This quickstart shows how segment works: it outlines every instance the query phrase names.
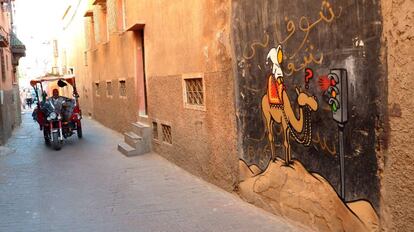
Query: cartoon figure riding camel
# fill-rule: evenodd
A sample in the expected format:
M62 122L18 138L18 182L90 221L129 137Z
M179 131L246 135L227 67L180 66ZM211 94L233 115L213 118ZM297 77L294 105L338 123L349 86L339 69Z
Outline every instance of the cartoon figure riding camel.
M273 123L281 124L282 128L283 141L283 145L285 156L285 162L287 166L291 163L290 136L294 138L296 142L303 144L307 147L311 141L311 111L316 111L318 108L318 104L315 96L310 96L296 88L297 97L297 101L299 108L299 118L297 118L294 112L288 95L286 91L286 87L283 80L283 73L281 68L281 64L283 60L283 53L280 45L276 48L272 48L267 55L267 61L272 62L272 71L268 79L268 85L267 94L262 97L262 111L264 116L268 135L268 139L271 146L272 161L276 160L275 148L274 143Z

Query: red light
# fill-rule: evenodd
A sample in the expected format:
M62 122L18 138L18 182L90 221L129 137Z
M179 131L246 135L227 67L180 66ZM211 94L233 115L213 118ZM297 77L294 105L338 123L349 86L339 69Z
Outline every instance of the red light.
M329 80L331 81L330 85L331 83L331 86L335 86L337 84L335 80L333 79Z
M326 91L329 87L330 83L329 79L327 75L323 75L325 76L319 76L319 86L322 91Z

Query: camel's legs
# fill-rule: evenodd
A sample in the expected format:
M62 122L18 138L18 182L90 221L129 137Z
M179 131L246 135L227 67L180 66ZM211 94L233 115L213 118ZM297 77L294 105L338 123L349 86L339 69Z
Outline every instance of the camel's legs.
M283 136L283 143L285 158L285 164L288 165L289 165L290 161L290 151L289 134L289 130L287 126L287 122L284 120L282 120Z
M286 147L286 154L285 154L287 158L286 161L287 164L290 164L291 162L291 155L290 140L289 141L290 137L289 138L290 134L290 130L291 129L287 128L285 133L285 137L284 135L286 142L287 146Z
M271 160L274 161L276 160L275 147L274 143L273 126L272 120L269 114L269 120L267 117L266 120L267 122L266 123L268 131L268 139L270 144L271 150Z

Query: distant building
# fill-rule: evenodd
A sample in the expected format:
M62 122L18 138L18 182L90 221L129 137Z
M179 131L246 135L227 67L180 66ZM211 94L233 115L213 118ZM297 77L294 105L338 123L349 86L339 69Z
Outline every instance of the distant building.
M25 55L25 46L17 37L13 31L12 27L13 5L14 1L0 1L0 68L1 72L0 89L0 145L4 144L11 135L13 129L20 125L21 121L21 105L18 82L16 73L17 71L16 67L19 63L19 59Z

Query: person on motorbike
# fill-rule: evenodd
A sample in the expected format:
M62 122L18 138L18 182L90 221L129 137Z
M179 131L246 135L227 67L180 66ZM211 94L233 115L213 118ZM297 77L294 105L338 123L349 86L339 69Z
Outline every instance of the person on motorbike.
M58 89L53 89L52 93L52 97L49 98L49 102L54 105L55 111L62 113L63 119L64 121L68 120L71 114L72 114L73 106L73 101L67 97L59 96L59 92Z
M52 93L52 97L48 99L50 100L48 101L52 101L51 102L55 107L62 104L65 99L64 97L59 96L59 92L58 89L53 89Z

